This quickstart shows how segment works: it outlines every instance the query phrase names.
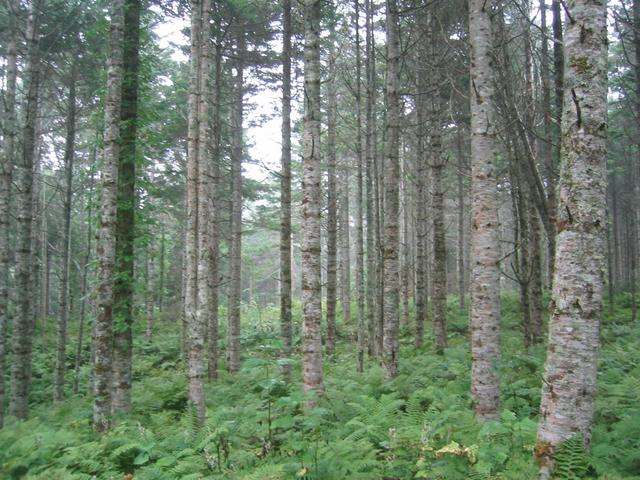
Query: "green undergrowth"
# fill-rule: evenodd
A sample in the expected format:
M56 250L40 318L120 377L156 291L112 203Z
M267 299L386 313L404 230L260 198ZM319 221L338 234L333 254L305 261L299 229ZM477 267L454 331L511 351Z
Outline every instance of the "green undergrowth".
M160 322L152 344L144 343L141 324L136 335L134 375L134 412L130 418L121 418L111 432L99 436L90 430L91 406L87 396L70 394L66 402L51 406L50 358L37 343L35 352L33 404L29 421L9 423L0 433L0 479L239 479L249 480L434 479L536 479L537 467L533 459L544 352L544 345L525 351L521 340L519 307L515 295L503 297L502 419L480 425L474 419L469 391L469 366L467 314L452 300L449 305L449 347L443 355L434 355L430 337L423 349L415 350L410 327L403 326L400 376L385 382L382 369L370 359L363 374L356 373L352 325L340 325L341 339L336 355L325 359L325 394L315 410L303 414L299 354L290 359L278 360L277 308L247 309L244 313L243 370L233 377L222 370L218 381L207 386L207 420L204 429L196 428L195 416L186 399L184 365L180 358L179 325L168 320ZM557 478L640 479L640 365L637 360L640 347L640 328L630 322L629 306L622 296L612 315L606 312L603 323L597 410L591 452L584 451L580 437L569 440L559 449ZM279 374L282 363L292 364L292 383L286 383ZM82 368L81 391L86 389L89 370ZM74 345L69 346L69 364L73 362Z

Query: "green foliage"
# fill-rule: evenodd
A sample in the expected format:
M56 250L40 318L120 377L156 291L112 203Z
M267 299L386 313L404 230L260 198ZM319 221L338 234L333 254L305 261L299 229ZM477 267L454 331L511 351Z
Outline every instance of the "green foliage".
M555 458L554 478L561 480L576 480L582 478L586 475L589 468L589 459L584 447L584 439L581 434L577 434L563 442L558 448Z
M91 431L89 398L77 395L52 408L48 403L51 379L47 372L48 358L37 345L34 369L41 377L34 385L37 401L30 421L9 423L0 433L0 479L119 479L130 473L137 479L321 480L366 479L535 479L538 467L533 460L544 346L523 351L515 297L506 296L503 305L503 410L500 420L478 424L472 412L469 391L469 356L465 314L454 301L449 304L450 346L444 355L434 355L429 337L421 350L413 348L409 330L402 340L400 375L392 381L385 381L382 369L371 360L362 375L355 372L355 355L349 345L341 345L333 359L325 364L326 394L317 408L305 415L302 408L304 397L299 388L300 364L296 357L280 360L276 307L245 307L244 361L241 373L233 376L221 371L217 382L207 386L208 418L203 429L196 428L196 414L187 404L184 366L180 357L178 327L175 323L160 323L152 344L142 340L142 322L135 322L134 414L100 437ZM630 323L622 301L613 316L604 321L599 390L591 453L584 452L581 438L571 438L558 449L556 478L629 479L640 470L640 371L634 355L638 348L638 326ZM293 384L285 383L279 375L281 363L291 364Z

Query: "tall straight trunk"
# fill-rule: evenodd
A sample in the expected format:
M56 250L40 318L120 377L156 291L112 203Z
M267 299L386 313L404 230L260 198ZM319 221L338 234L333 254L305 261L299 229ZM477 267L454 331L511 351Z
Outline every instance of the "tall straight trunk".
M153 331L155 316L155 264L156 260L155 255L155 251L152 239L149 239L149 244L147 245L146 272L145 306L146 314L146 320L145 339L147 342L151 342Z
M374 139L375 121L374 108L375 98L374 53L372 17L373 16L371 0L365 0L366 10L365 14L366 22L365 62L366 78L366 118L365 143L366 167L366 221L367 225L366 238L367 272L366 295L367 326L368 338L368 354L370 358L377 356L376 328L377 296L377 285L376 274L377 252L375 248L375 234L377 227L375 223L374 200L374 165L376 150Z
M399 235L400 233L400 253L399 257L400 265L400 276L401 284L400 293L402 308L401 319L400 324L406 328L409 324L409 301L410 279L411 275L410 268L409 215L409 200L410 196L409 187L409 179L411 174L409 170L408 162L409 160L404 145L400 148L402 153L401 160L400 195L401 209Z
M301 242L302 260L302 307L303 390L309 397L306 402L307 408L313 408L316 404L315 397L324 394L321 331L322 308L321 297L321 171L320 127L321 121L320 96L320 42L321 0L304 0L304 33L305 37L304 56L304 96L305 100L304 119L304 132L302 142L303 159L302 198L302 238Z
M415 304L416 308L415 329L415 348L423 347L425 323L427 317L428 299L427 276L427 259L428 215L427 160L427 124L426 99L421 97L417 99L416 112L417 125L416 132L416 214L416 281ZM423 70L417 80L418 90L424 92L429 91L427 72ZM428 42L428 36L424 35L424 43ZM428 49L430 45L426 44L422 48Z
M444 165L436 152L441 152L441 145L435 146L432 134L432 143L431 182L432 186L431 193L431 207L433 222L433 268L432 275L433 295L432 302L433 314L432 318L436 352L442 353L447 345L447 267L446 232L444 213L443 173Z
M356 113L356 130L355 149L357 160L356 219L356 289L358 313L357 322L357 368L358 372L363 372L365 335L365 298L364 237L363 174L364 167L362 147L362 122L361 99L361 58L359 22L360 12L359 0L354 0L355 6L355 28L356 36L355 40L356 54L356 80L355 91Z
M213 200L212 210L208 222L210 226L211 250L210 277L211 287L209 300L210 304L209 321L207 328L208 355L207 375L210 382L218 378L218 362L219 318L218 314L219 296L219 246L220 238L219 227L220 213L218 189L220 185L221 137L222 120L221 115L222 93L222 42L218 32L221 32L220 16L216 14L216 22L215 29L216 35L215 58L215 81L212 99L212 116L211 155L212 159L211 172L211 185Z
M136 190L136 147L138 104L138 84L141 0L124 0L123 58L123 76L121 93L120 144L117 187L116 246L113 314L114 326L113 379L112 412L127 414L131 412L132 336L134 292L134 273L135 213L137 205Z
M555 228L551 231L547 231L548 241L547 255L548 259L548 285L552 284L556 252L555 246L557 230L556 226L557 208L558 201L556 195L558 176L557 170L560 163L562 136L561 129L563 110L563 94L564 90L563 83L564 62L563 41L562 9L561 0L552 0L552 10L553 52L553 58L554 70L553 74L555 107L553 114L553 122L555 126L552 132L551 140L553 148L552 160L553 170L549 178L547 202L551 226Z
M489 3L483 0L469 0L469 17L471 52L471 109L472 229L471 233L473 266L470 289L471 299L471 311L470 315L472 367L471 380L471 390L477 416L481 421L499 418L500 392L498 369L500 358L500 271L499 266L500 254L496 167L494 84L493 63L491 59L492 32Z
M87 203L87 226L86 249L83 264L81 287L81 299L80 314L74 365L74 370L73 393L78 393L79 387L79 378L84 337L84 331L86 315L88 276L91 259L93 234L92 221L93 211L92 211L94 187L95 180L94 173L97 147L94 143L91 154L91 165L89 191L89 200Z
M619 225L618 216L618 198L617 177L616 172L612 172L609 182L611 201L611 219L612 237L613 243L612 247L613 251L613 266L614 292L618 291L619 283L621 279L620 250Z
M387 115L386 122L385 157L384 240L383 254L384 262L384 312L383 345L383 365L386 379L393 378L398 374L399 354L399 263L398 255L399 243L398 217L399 213L399 140L400 128L399 67L398 7L396 0L387 0L386 23L387 47L387 75L385 88Z
M54 401L60 401L64 400L65 369L67 334L67 326L69 315L69 285L71 238L71 220L73 177L73 167L75 151L76 121L76 72L75 61L72 62L67 104L66 133L64 161L65 172L64 209L64 220L61 281L60 286L60 308L57 332L56 355L54 390Z
M544 314L543 295L542 289L543 287L542 262L541 254L542 240L540 220L534 205L530 204L527 213L530 232L530 258L531 264L530 269L529 292L530 323L531 343L536 344L542 341L543 337L543 318Z
M559 190L558 229L548 348L543 381L537 449L542 479L552 478L557 445L578 433L582 435L586 448L590 445L592 418L595 404L597 372L597 357L605 264L607 95L607 3L577 0L569 5L569 14L572 20L567 26L564 45L565 64L564 77L564 108L562 122L562 157Z
M541 162L544 166L547 185L547 208L551 216L555 211L556 164L552 152L552 118L550 62L548 44L547 9L546 0L539 0L539 6L540 10L541 46L540 73L542 88L541 103L541 107L543 118L543 124L542 135L538 142L538 155ZM529 28L527 17L527 24L525 28Z
M338 222L339 264L338 268L339 272L340 298L343 324L349 324L351 321L351 264L350 205L350 174L349 169L350 165L342 165L340 170L341 174L339 178Z
M28 401L31 382L32 360L32 340L34 325L34 312L32 308L33 278L31 274L33 261L32 256L33 173L34 159L36 152L36 121L38 110L40 71L39 32L39 21L40 1L36 0L32 5L27 36L27 54L24 72L24 89L26 97L22 147L22 155L16 166L16 243L15 276L16 298L11 371L11 395L8 413L20 419L26 418L28 410Z
M92 342L94 350L93 369L93 430L104 431L110 428L111 418L112 361L113 355L113 312L114 296L113 279L115 271L117 188L120 140L121 93L123 77L123 32L124 24L123 0L114 0L111 5L111 23L110 46L107 68L107 92L105 102L104 137L104 157L102 169L102 191L99 234L96 254L99 260L98 268L97 313Z
M335 349L336 333L336 301L337 267L336 261L337 251L337 198L336 175L336 135L337 113L336 68L335 38L332 32L329 38L329 75L327 89L327 176L327 252L326 301L326 320L327 326L326 349L328 355L332 355Z
M291 72L292 36L291 0L283 0L283 42L282 59L283 73L282 96L282 120L281 135L282 139L281 156L281 200L280 223L280 326L283 345L281 354L285 359L291 355L292 335L292 263L291 256L292 252L291 243L291 109ZM287 380L290 374L290 366L286 363L282 368L283 374Z
M192 400L195 406L199 424L203 424L205 417L205 404L203 386L205 375L210 379L209 364L205 374L205 342L209 341L208 358L215 357L210 369L217 372L217 283L215 278L217 257L217 235L215 222L214 189L217 178L217 154L216 135L213 146L211 140L211 126L210 109L212 101L212 92L210 86L211 25L210 20L212 3L208 0L202 2L199 56L197 118L197 168L197 258L196 275L197 279L196 308L196 317L191 329L189 361ZM217 114L217 109L214 113L214 122ZM216 50L216 62L219 54Z
M42 329L42 346L43 350L48 350L48 329L50 306L50 276L51 258L48 237L48 214L47 185L44 167L38 161L35 167L35 171L40 173L40 188L39 193L37 188L38 178L38 174L34 178L34 198L39 197L40 206L35 207L33 217L33 229L39 227L40 271L40 299L38 317L40 321ZM34 238L33 250L37 249L36 238L37 233L35 230L32 234ZM37 269L34 268L33 277L37 278ZM37 225L38 213L39 211L39 225Z
M0 162L0 373L0 425L1 429L4 423L5 373L6 342L8 331L9 317L8 313L9 285L10 236L11 218L10 214L15 144L17 133L16 114L17 52L18 18L12 18L11 34L6 47L6 74L4 98L4 128L3 132L4 144L1 153ZM17 0L13 0L10 4L14 12L18 12Z
M606 212L607 218L606 238L607 246L607 277L609 301L608 300L609 313L612 317L614 313L615 299L614 281L613 260L613 256L611 236L611 215L608 207Z
M637 157L633 159L629 158L629 172L628 176L629 184L629 195L631 196L629 218L631 230L630 241L630 262L629 262L631 278L632 314L632 321L636 321L637 315L636 290L638 251L638 222L639 224L637 204L639 191ZM640 114L640 63L640 24L640 0L633 0L633 31L635 63L634 67L635 87L635 101L636 119Z
M185 316L188 392L188 400L194 407L199 425L204 425L206 410L204 387L204 347L206 326L199 302L202 298L200 289L207 288L207 280L200 277L202 271L201 260L206 253L200 252L203 244L201 237L203 227L201 223L202 215L201 209L208 199L203 198L201 175L206 171L206 161L208 125L208 92L210 24L209 20L211 8L210 0L191 0L191 48L188 117L187 173L187 221L185 251L185 295L184 304Z
M437 67L439 58L435 46L442 44L439 22L437 18L432 18L430 23L431 37L431 59L434 71L430 72L432 81L432 94L430 100L431 110L430 114L431 120L430 145L429 153L430 157L430 165L431 199L430 210L432 221L432 233L433 265L431 274L432 282L432 308L433 314L432 321L436 353L442 353L447 345L447 259L444 194L443 180L445 164L442 153L442 125L443 109L441 105L439 85L440 85L440 73Z
M158 262L159 264L158 281L158 285L156 293L156 304L158 313L162 313L164 304L165 276L166 263L165 259L166 253L166 237L165 226L162 222L160 226L161 231L160 236L160 246Z
M459 306L462 311L465 307L465 295L466 291L465 284L465 263L464 259L465 245L465 216L464 199L465 195L464 184L464 164L465 162L463 154L461 134L461 127L458 125L456 137L456 143L459 165L457 179L457 231L457 265Z
M235 90L232 111L232 145L231 150L232 174L232 212L230 258L230 282L228 304L228 319L227 368L230 373L238 372L240 368L240 317L241 289L241 254L242 232L242 172L243 138L242 124L243 116L243 91L244 75L245 35L244 28L242 26L237 39Z

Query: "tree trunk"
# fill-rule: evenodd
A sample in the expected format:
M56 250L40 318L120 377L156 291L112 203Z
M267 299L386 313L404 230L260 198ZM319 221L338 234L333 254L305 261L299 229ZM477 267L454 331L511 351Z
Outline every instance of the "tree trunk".
M146 287L145 298L146 320L145 339L147 342L151 342L154 324L155 296L155 264L156 260L155 255L155 251L153 243L153 239L150 238L147 247L146 270Z
M281 354L283 358L287 358L291 355L292 337L292 296L291 223L291 88L292 27L291 8L291 0L283 0L283 49L282 54L283 74L282 97L282 122L281 133L282 139L281 162L281 193L280 234L280 324L283 346ZM290 365L286 364L282 366L282 373L287 381L290 375Z
M158 285L156 295L156 299L157 309L158 313L162 313L164 304L165 277L166 273L165 274L166 239L165 226L162 222L160 226L161 231L160 238L160 247L158 263L159 263L158 281Z
M15 142L17 134L16 109L17 55L18 18L14 17L11 21L11 34L6 49L6 74L4 98L4 127L3 132L4 144L0 161L0 294L0 373L0 425L1 429L4 423L4 416L6 341L7 343L9 317L8 313L9 287L10 240L11 216L11 196L15 147ZM18 10L17 0L13 0L10 5L16 13Z
M232 373L238 372L240 368L240 339L241 269L242 217L242 188L243 124L243 92L244 74L245 36L244 27L240 27L237 40L235 92L234 104L232 108L232 145L231 150L232 174L232 212L230 258L230 286L228 302L228 317L227 370Z
M186 261L185 297L186 347L187 355L188 399L195 409L199 426L204 424L206 409L203 381L204 377L204 347L206 326L199 302L204 294L199 290L207 288L207 279L199 277L204 268L201 264L203 252L199 252L203 244L201 236L203 226L201 224L202 214L201 209L207 200L203 197L201 176L206 170L206 161L208 126L208 93L210 22L211 0L191 0L191 46L188 123L187 186L187 221L185 253Z
M366 221L367 225L366 236L367 267L366 300L368 343L368 356L372 358L377 356L376 332L377 328L377 280L376 275L377 253L375 246L375 241L377 226L375 222L376 215L374 209L374 167L376 148L374 137L375 127L375 119L374 108L375 102L374 47L371 0L366 0L366 36L365 67L367 80L366 89L366 120L365 143L366 167Z
M124 0L123 58L123 75L121 95L120 144L117 184L116 245L113 316L114 324L113 379L112 409L113 413L127 414L131 412L132 334L135 273L134 271L135 213L137 205L136 190L136 147L138 104L138 84L141 0Z
M76 349L74 371L73 394L78 393L79 387L79 377L84 336L84 330L86 315L87 294L88 274L91 260L93 232L92 223L92 211L94 188L94 171L96 163L97 141L97 137L91 153L89 196L89 200L87 203L87 210L86 221L87 227L86 250L83 266L81 285L81 298L80 315Z
M305 394L309 396L306 402L306 408L313 408L316 404L315 397L323 394L323 374L321 328L322 311L321 292L321 167L320 132L321 115L320 102L320 44L321 0L304 0L304 33L305 37L304 58L304 96L305 100L304 121L304 132L302 142L303 159L302 198L302 305L303 327L302 335L303 361L303 387Z
M597 357L605 262L606 149L607 115L607 43L606 2L577 0L569 6L572 21L568 24L565 37L564 106L562 126L562 157L559 189L558 232L556 247L556 262L552 294L548 350L542 389L541 411L536 452L541 465L541 479L552 478L557 445L578 433L582 435L586 447L590 445L592 420L596 391Z
M328 168L327 187L328 200L327 205L327 252L326 303L327 309L326 316L327 328L326 347L327 355L331 355L335 352L336 332L336 299L337 267L336 263L337 249L337 199L336 176L336 134L337 112L336 67L335 37L332 31L329 38L329 75L327 87L327 164Z
M396 0L387 0L386 22L387 52L386 107L387 107L385 157L384 237L384 305L383 364L386 379L390 379L398 375L399 353L399 266L398 261L399 239L398 223L399 209L399 138L400 128L399 69L398 9Z
M351 256L350 223L350 165L341 165L339 182L338 222L339 262L338 271L339 269L340 299L343 324L348 325L351 321Z
M474 260L470 289L471 299L471 310L470 314L472 363L471 390L477 417L482 421L499 418L500 390L498 371L500 356L500 255L496 168L494 85L493 65L491 60L492 30L490 16L490 4L483 0L469 0L469 17L471 52L471 109L472 229L472 249L471 256Z
M110 428L111 418L112 361L113 357L113 312L114 296L113 279L115 271L116 243L116 224L118 161L120 157L120 131L121 93L123 77L123 0L114 0L111 5L111 23L110 46L107 69L107 92L105 102L104 137L104 157L102 171L102 191L99 238L96 253L99 260L98 271L97 306L97 314L92 341L94 349L93 372L94 379L93 390L94 397L93 410L93 430L104 431Z
M211 138L212 146L211 150L212 156L212 195L213 204L210 217L208 221L210 226L211 246L210 280L211 284L209 321L207 328L208 340L208 380L213 382L218 376L218 361L219 319L218 315L219 295L219 273L220 269L219 252L220 235L219 231L220 211L218 190L220 185L221 135L222 121L221 117L222 93L222 57L223 51L222 40L219 32L221 31L220 16L216 14L216 24L215 32L216 36L215 59L215 83L212 102L213 106L212 123L213 121Z
M23 135L22 156L16 166L16 201L17 209L15 275L16 301L12 352L10 414L20 419L26 418L28 410L28 401L31 382L32 340L34 325L32 302L33 289L32 264L32 235L33 177L34 157L36 153L36 120L38 112L40 69L39 38L39 21L40 1L36 0L32 5L27 36L27 54L24 72L24 89L26 97Z
M432 18L430 22L431 44L431 60L434 71L430 72L432 92L430 101L431 105L430 160L431 202L433 264L432 275L432 303L433 315L432 319L436 353L442 353L447 345L447 259L444 194L443 178L444 174L445 162L442 155L442 125L443 109L441 105L439 88L441 81L438 68L439 60L435 48L442 43L438 18Z
M355 149L357 160L356 216L356 289L358 313L357 322L357 370L362 373L364 361L365 327L365 282L364 259L364 236L363 181L362 126L361 97L361 60L359 18L360 14L359 0L354 0L355 6L355 25L356 37L355 41L356 53L356 79L355 92L356 114L356 130Z
M465 282L465 264L464 260L465 244L465 216L464 199L465 195L464 186L464 172L463 168L465 162L463 154L461 134L461 128L458 124L456 141L457 145L459 167L457 177L457 192L458 196L457 201L457 231L457 260L458 288L459 304L460 310L464 310L465 306L465 295L466 291Z
M54 392L54 401L60 401L64 399L66 348L67 338L67 327L69 316L69 280L71 245L71 221L73 177L73 169L75 150L76 120L76 72L75 61L72 61L68 96L66 126L66 135L64 159L65 175L63 244L62 253L62 266L60 290L60 308L57 335Z
M48 329L50 306L50 283L51 257L49 249L48 234L47 187L46 174L41 164L37 160L34 170L40 173L40 188L39 193L37 188L38 178L37 173L34 179L34 198L39 197L40 205L34 208L32 225L34 229L37 228L38 217L37 213L39 213L39 236L40 258L40 300L38 316L42 329L42 347L46 352L48 345ZM36 249L36 238L37 232L35 231L31 234L34 236L33 249ZM37 278L36 269L34 267L33 277ZM36 146L35 150L37 153L38 149Z

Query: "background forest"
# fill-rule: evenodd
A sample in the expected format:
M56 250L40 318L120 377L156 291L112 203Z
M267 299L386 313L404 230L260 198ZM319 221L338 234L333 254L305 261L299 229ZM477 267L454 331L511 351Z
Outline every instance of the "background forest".
M413 479L640 478L640 326L637 319L640 102L640 0L459 0L179 0L1 0L0 13L0 479Z

